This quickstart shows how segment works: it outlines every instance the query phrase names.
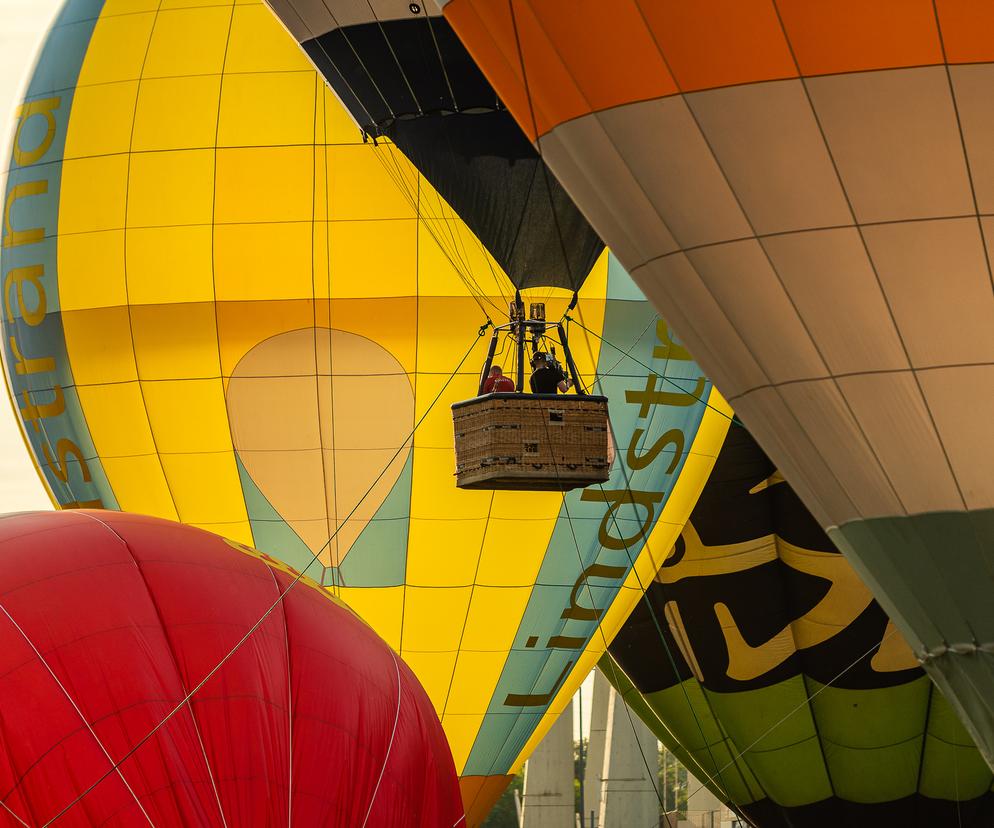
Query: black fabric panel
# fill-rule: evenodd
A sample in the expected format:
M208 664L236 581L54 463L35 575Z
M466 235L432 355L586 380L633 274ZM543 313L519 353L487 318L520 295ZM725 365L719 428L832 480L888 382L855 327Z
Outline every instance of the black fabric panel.
M838 552L837 548L805 506L796 493L788 484L777 484L770 488L771 505L778 536L792 545L811 550L826 552Z
M960 802L934 799L920 795L914 795L895 801L873 804L861 804L832 797L810 805L783 808L767 798L740 808L744 814L760 828L895 828L944 828L948 826L961 826L965 828L990 828L994 823L994 795L988 793L980 797Z
M777 469L760 449L746 429L733 424L729 429L711 474L693 511L690 520L705 547L719 546L745 542L773 534L775 528L769 487L751 495L750 490L771 476Z
M552 286L577 290L603 249L603 243L546 166L444 18L416 18L344 27L301 44L367 135L389 137L433 185L486 246L517 287Z
M653 581L609 646L609 652L637 689L644 694L666 689L690 678L693 674L681 652L663 613L665 603L667 599L667 586Z
M920 668L878 673L870 667L874 648L882 640L889 619L874 600L847 627L820 644L796 652L763 675L743 682L727 676L729 657L715 605L722 602L730 612L747 644L757 648L815 607L831 589L831 582L820 576L802 572L777 559L739 572L683 577L672 583L653 582L608 649L641 692L653 694L693 676L664 615L665 604L675 602L708 691L737 692L768 687L802 673L820 683L848 689L876 689L904 684L922 675ZM706 548L763 541L773 536L805 549L840 554L787 483L774 483L749 494L751 490L771 477L776 469L745 428L732 426L689 522ZM687 545L682 535L662 568L677 572Z

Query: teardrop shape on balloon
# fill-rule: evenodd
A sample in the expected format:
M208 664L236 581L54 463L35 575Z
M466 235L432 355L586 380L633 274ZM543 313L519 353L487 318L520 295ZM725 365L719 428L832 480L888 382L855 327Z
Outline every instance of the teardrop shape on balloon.
M406 371L389 351L366 337L336 329L306 328L275 335L255 345L237 364L228 383L226 399L234 447L245 471L282 519L325 567L338 567L401 476L411 449L408 439L413 426L414 393Z

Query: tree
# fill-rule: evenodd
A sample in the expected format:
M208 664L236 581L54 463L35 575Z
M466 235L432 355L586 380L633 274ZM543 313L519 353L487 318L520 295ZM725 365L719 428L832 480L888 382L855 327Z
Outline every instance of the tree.
M668 812L676 810L680 819L686 819L687 797L687 770L679 762L676 756L667 750L665 746L660 745L659 762L659 789L665 808Z
M514 778L501 797L494 806L482 824L480 828L518 828L519 825L515 800L515 790L520 797L523 787L523 774L519 773Z

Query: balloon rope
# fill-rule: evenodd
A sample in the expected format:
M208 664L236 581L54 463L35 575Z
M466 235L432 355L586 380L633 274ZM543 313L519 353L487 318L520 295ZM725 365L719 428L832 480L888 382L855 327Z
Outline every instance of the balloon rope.
M825 684L786 714L745 747L734 754L729 762L719 770L719 773L727 768L743 756L800 710L807 706L817 697L868 656L877 650L898 631L895 626L881 641L874 644L865 652L856 658ZM705 788L704 784L686 795L688 799Z
M459 108L449 74L445 64L431 19L424 4L421 4L421 11L427 24L434 48L447 87L450 95L454 111L458 112ZM375 16L377 16L371 2L367 0L367 4ZM385 32L383 37L387 38Z
M446 248L441 237L442 233L434 229L426 216L421 213L420 206L421 187L418 187L418 200L414 199L402 182L404 177L401 173L395 181L411 202L415 212L434 238L472 294L474 285L480 297L490 301L471 273L473 269L461 238L461 234L454 218L446 218L445 214L447 205L440 194L436 193L438 204L438 215L435 219L441 226L446 228L451 239L451 248ZM369 12L377 23L382 37L394 59L396 67L417 107L419 115L424 114L424 108L417 97L378 14L370 1L366 0ZM449 91L453 111L458 112L459 108L431 20L426 8L422 3L420 11L426 22L434 48L435 55ZM488 252L475 234L471 234L483 253L502 298L507 299L491 263ZM442 133L451 152L457 154L448 131L443 129ZM376 84L365 64L359 63L371 84ZM344 38L348 40L347 32L341 26L339 30ZM459 258L464 271L455 263L454 258ZM491 301L500 313L505 310ZM429 60L422 49L422 56L427 64ZM384 130L377 124L377 129L384 135ZM391 118L396 120L396 115L391 112ZM332 17L338 26L338 21L332 13ZM358 60L358 54L353 46L353 50ZM344 74L339 71L340 76L344 79ZM459 246L464 247L460 254ZM391 141L388 146L395 146ZM420 182L420 171L417 175ZM358 99L353 90L353 96Z
M402 183L403 175L399 174L398 178L391 175L396 185L407 198L412 205L416 215L424 224L471 293L480 305L479 299L470 285L470 279L460 266L455 263L454 258L458 258L458 251L454 242L451 250L445 246L440 238L441 234L433 228L427 218L422 215L417 203L417 199L411 194L410 187ZM381 99L392 120L397 117L375 79L359 55L358 51L347 33L346 28L341 25L332 11L326 7L327 11L342 37L352 52L359 66L369 82ZM314 43L348 90L352 97L364 111L370 125L374 126L379 130L379 125L363 102L361 97L355 90L345 74L339 67L332 56L325 48L322 40L311 32ZM407 78L398 62L398 68L413 97L414 95ZM381 31L389 49L394 54L394 50L381 26ZM374 156L381 162L389 175L390 171L379 154L374 152ZM366 128L358 125L365 141L368 135ZM451 224L443 217L436 219L444 225ZM483 291L476 284L476 291L483 297ZM490 315L480 304L485 316ZM374 147L378 136L374 135L373 139ZM374 10L370 7L374 14L374 18L379 22ZM415 98L416 104L420 110L421 106ZM468 262L464 268L469 269Z
M664 806L658 786L652 781L658 777L658 772L653 774L642 747L630 708L622 699L632 732L633 737L654 792L659 802L660 807ZM585 569L583 560L569 508L565 491L561 491L562 507L565 513L581 570ZM597 607L588 578L583 580L592 607ZM597 631L600 633L606 653L608 644L602 623L597 623ZM543 417L543 424L545 429L547 445L552 445L547 418ZM557 480L561 480L558 462L554 451L552 452L553 464ZM619 463L623 468L623 460ZM634 573L634 563L631 569ZM630 562L632 556L628 555Z
M291 589L303 578L305 573L315 562L371 492L419 428L471 354L491 323L487 321L477 332L477 336L432 401L415 424L412 430L363 495L321 549L312 554L312 559L283 590L272 604L222 659L186 695L170 712L103 774L53 817L41 827L47 828L58 820L90 793L148 741L170 720L189 703L192 698L251 637L282 602Z
M622 541L629 563L630 571L635 577L659 637L668 656L675 676L679 680L679 672L674 658L657 617L646 588L643 584L637 570L636 561L626 540ZM635 727L632 713L622 694L622 700L628 717L634 740L650 780L655 780L659 773L653 774L644 752ZM717 762L711 750L711 746L704 732L696 710L690 699L683 682L679 682L688 706L697 726L698 730L711 758L712 764L716 766ZM584 565L571 515L569 509L565 491L562 491L562 502L576 551L578 562L583 569ZM634 499L631 495L630 479L623 461L619 460L619 464L625 483L624 491L628 494L633 510L637 510ZM625 535L618 524L617 510L609 511L619 538L625 539ZM604 651L608 652L609 643L602 624L598 623L597 628L604 645ZM584 583L592 606L597 606L588 579ZM665 807L662 795L657 785L653 782L653 788L661 808ZM708 777L729 799L727 791L720 781L720 775L718 781ZM558 463L553 452L553 463L557 480L561 479ZM543 419L547 441L551 445L551 436L547 422ZM617 440L612 425L608 419L608 427L617 446ZM644 546L649 552L650 561L652 556L646 539ZM603 484L597 484L600 491L604 493ZM597 377L594 384L599 383L601 378Z
M575 292L578 287L573 275L564 237L560 226L558 213L555 208L549 169L545 163L539 138L533 102L528 81L527 73L512 0L508 0L508 4L520 63L527 101L535 135L535 144L540 163L550 208L552 214L561 252L571 286Z
M626 539L623 544L632 572L635 577L651 619L668 658L675 677L677 680L684 696L687 706L693 717L698 731L710 757L713 766L717 768L718 762L712 751L710 742L705 735L703 726L698 716L697 711L689 696L687 689L684 684L680 679L679 672L676 661L665 636L655 610L653 606L646 587L642 582L636 566L636 562ZM630 354L633 347L627 351L604 339L593 331L588 328L580 322L576 322L577 325L587 332L592 334L601 341L606 343L616 350L631 358L638 364L655 374L655 370ZM624 490L632 504L633 510L637 510L634 499L631 495L631 481L627 469L623 461L619 463L624 480ZM705 776L730 800L726 787L721 781L719 772L719 779L715 780L701 765L700 768ZM615 530L620 538L626 537L618 524L617 510L610 512ZM713 407L709 403L702 399L694 397L700 402L723 416L728 417L724 413ZM711 712L719 731L726 740L728 737L720 727L717 717ZM598 626L605 644L605 651L609 650L605 634L599 624ZM617 439L609 419L608 425L611 430L612 436L617 446ZM595 379L595 385L601 384L601 375ZM602 484L597 485L603 494L604 489ZM645 548L648 549L648 539L646 537ZM612 659L612 664L616 670L617 666ZM650 560L652 560L651 548L649 551ZM588 585L588 595L592 598ZM628 706L626 702L626 710ZM629 718L631 714L629 710ZM632 725L634 730L634 722ZM617 672L615 676L617 679Z
M611 345L622 354L618 359L607 371L599 372L594 381L594 385L602 385L602 377L613 375L614 372L621 364L625 360L626 356L630 357L635 361L640 363L636 358L632 356L630 352L641 342L642 338L648 330L650 326L654 324L659 318L658 314L657 316L651 317L634 341L630 349L626 351L617 346ZM700 763L692 753L688 752L687 755L687 759L693 763L695 773L700 777L708 777L708 774L705 768ZM618 677L619 667L613 656L612 657L608 651L609 664L617 682ZM663 721L656 716L656 720L669 732L672 733ZM577 324L586 331L590 331L583 324L578 322ZM638 692L633 683L628 679L634 691ZM712 755L712 763L717 766L717 762ZM688 698L688 705L693 713L693 707L690 703ZM564 316L564 319L567 319L567 323L570 321L575 321ZM668 646L664 638L664 647ZM664 794L664 809L665 807L665 792ZM705 745L707 745L707 740L704 738ZM724 416L724 412L717 412ZM622 698L625 699L625 694L622 694ZM643 595L645 595L645 591L643 588ZM589 348L589 340L587 340L588 346ZM650 608L650 613L652 610L651 605ZM643 366L648 369L648 366ZM622 674L625 671L621 670ZM703 732L702 734L701 733L703 739ZM674 670L676 669L674 665Z
M500 313L506 313L506 308L500 306L489 297L474 277L469 259L461 242L459 219L455 217L446 218L445 213L447 206L441 196L436 193L439 216L433 217L421 210L420 202L423 191L419 185L420 174L415 172L416 178L414 185L406 180L401 164L394 156L394 143L385 141L382 146L374 148L373 154L408 203L416 217L432 237L485 316L489 318L489 311L483 306L481 299L488 302ZM491 265L490 269L499 293L503 299L507 298ZM474 236L482 251L482 243ZM484 251L484 258L489 262L488 254ZM405 157L405 164L410 165Z
M391 654L395 668L397 683L397 702L395 716L387 749L361 828L366 828L371 813L391 754L397 730L402 703L403 693L403 688L397 655L391 649Z
M682 386L675 380L662 375L661 380L669 383L679 389L682 393L686 394L721 416L729 420L733 424L744 428L744 423L735 415L730 416L701 397L696 396ZM581 322L569 316L565 316L564 319L575 324L615 350L630 358L637 364L654 373L654 369L642 362L629 351L626 351L588 328Z
M635 576L640 589L645 600L658 634L668 655L675 674L679 677L675 661L659 624L645 588L641 581L632 558L631 551L626 541L625 549L632 571ZM695 708L691 702L685 686L681 681L680 685L686 699L688 707L697 724L698 730L707 749L711 757L712 765L717 766L718 762L711 752L711 747L703 731L703 727L700 722ZM562 498L563 508L572 537L574 547L576 551L578 562L582 570L584 565L578 541L566 498L566 493L562 492ZM642 759L648 773L652 776L651 769L636 735L635 740L639 750ZM584 584L588 597L591 602L591 606L595 606L596 604L589 581L585 579ZM625 491L630 493L630 482L623 461L620 465L625 479ZM606 634L599 623L597 628L600 633L604 646L605 653L608 650L608 644ZM621 361L611 368L611 372L602 372L598 375L595 374L594 385L600 383L603 376L611 373ZM630 724L635 735L635 724L630 710L626 702L625 705ZM715 785L724 793L726 798L730 799L727 792L721 782L712 779ZM612 513L612 518L615 524L615 529L618 531L619 537L625 537L618 526L616 513ZM553 462L557 480L561 478L558 465L553 455ZM576 323L582 328L590 333L594 333L590 329L580 323ZM547 441L550 436L548 432L548 424L544 423L546 431ZM612 345L614 347L621 352L627 354L624 350ZM703 775L710 777L702 766ZM609 428L612 428L612 437L614 437L613 428L609 422ZM660 796L658 788L656 789L657 799ZM639 336L639 340L644 335L645 329ZM607 341L595 334L593 334L603 341ZM645 366L649 371L654 370ZM602 493L604 486L600 486ZM536 684L539 678L536 677Z
M610 512L614 526L619 538L624 539L623 544L630 566L657 634L670 663L674 676L677 681L711 761L713 767L717 767L718 762L714 755L711 744L706 735L696 708L690 697L684 681L680 679L677 662L664 633L647 588L643 583L637 569L636 560L639 556L633 557L625 535L618 523L617 510ZM717 771L717 779L713 776L701 765L701 769L706 777L730 800L731 798L721 776L724 767ZM632 504L633 511L638 511L631 493L630 480L623 461L619 463L625 480L624 490ZM727 740L727 735L721 727L717 717L710 711L720 734ZM609 652L606 636L601 625L597 626L604 640L605 652ZM644 545L648 551L650 561L654 562L647 535ZM618 666L612 658L611 663L615 672L616 679ZM603 484L597 484L600 491L604 493ZM625 705L631 720L631 713L626 701Z
M453 112L459 112L459 106L433 24L424 2L419 9L429 31L437 60L448 89L452 103ZM469 233L483 255L499 292L505 304L499 311L504 312L512 296L505 292L493 264L490 252L475 233ZM443 129L442 133L452 155L458 155L449 131ZM367 4L374 17L377 16L371 0L367 0ZM452 222L457 229L451 234L461 241L461 235L458 231L459 226ZM440 209L444 204L444 200L439 193L438 198ZM472 268L467 257L467 270L471 272ZM427 61L422 48L422 57ZM439 210L444 213L444 208Z
M876 650L897 631L895 627L881 642L875 644L865 653L859 656L826 684L800 704L775 723L755 740L744 748L740 750L733 751L732 758L724 765L717 769L716 773L719 777L726 770L732 766L737 764L737 760L742 757L757 744L785 722L799 710L809 703L825 689L830 686L854 667L868 655ZM646 605L650 612L653 622L656 626L668 655L672 659L672 654L659 626L655 612L652 607L647 593L641 582L633 563L632 570L636 577L646 599ZM572 320L581 328L590 333L616 350L624 353L636 362L644 367L648 368L629 352L625 351L602 337L579 322ZM719 789L726 793L726 798L731 803L731 799L724 790L723 786L712 777L705 772L708 779L718 785ZM684 692L688 705L696 721L697 719L696 713L684 687ZM702 400L698 400L723 416L727 417L727 415ZM706 785L702 784L693 792L688 792L688 798L706 787ZM742 423L735 417L730 418L732 424L742 425ZM616 514L612 513L617 529L617 519ZM629 491L627 477L626 473L626 491ZM710 746L705 738L705 745L707 745L710 755ZM616 670L617 666L612 659L612 665ZM712 762L716 763L712 754ZM717 717L715 718L716 725L718 723ZM698 722L698 728L700 731L700 726ZM626 543L626 552L628 548ZM621 533L619 529L619 537ZM703 738L703 732L701 734Z
M0 610L29 646L38 660L44 667L75 711L108 761L112 761L108 749L97 734L93 725L87 719L74 698L65 685L58 677L55 671L33 641L1 603ZM131 795L150 827L154 825L141 800L123 774L118 768L118 775L125 788ZM111 773L116 768L112 768L101 780Z
M691 713L700 736L704 744L713 767L718 768L718 761L715 756L710 742L704 732L703 726L683 680L681 680L676 660L663 631L662 627L646 587L642 582L626 539L623 543L630 564L632 573L635 577L654 627L672 668L674 676L680 687L687 706ZM717 779L709 773L698 760L694 757L704 776L718 788L724 795L726 800L733 801L722 779L722 773L728 766L716 770ZM625 354L654 374L656 373L651 367L644 364L630 353L607 341L581 323L577 322L580 327L597 337L600 341L605 342L613 348ZM624 490L632 504L632 509L638 511L631 493L631 481L625 464L621 461L620 466L625 484ZM718 718L711 709L710 703L705 694L704 699L706 703L720 735L723 741L728 741L728 735L721 726ZM620 538L626 537L618 524L617 511L611 513L615 530ZM700 402L723 416L728 417L723 412L711 406L707 401L694 397ZM609 420L609 426L612 430L612 436L617 444L616 436ZM611 662L616 672L618 666L612 658ZM742 782L749 789L748 781L743 777ZM741 817L752 824L745 815L740 813ZM644 544L648 550L648 536ZM733 761L737 771L741 774L737 764ZM599 485L603 494L603 485ZM652 561L651 548L649 554ZM607 645L605 640L605 650L607 650Z
M718 767L718 762L713 752L711 744L704 732L697 710L690 697L684 682L680 678L676 660L669 645L646 587L642 582L627 542L624 540L624 547L631 566L631 570L642 593L645 605L668 658L676 680L681 688L687 707L691 713L714 769ZM567 316L566 320L574 322L582 329L604 343L631 359L637 364L655 374L655 370L641 361L630 352L634 349L626 350L605 339L582 323ZM726 800L733 801L722 779L722 774L730 765L719 768L716 772L717 779L705 769L691 752L690 755L708 780L714 784L724 795ZM741 425L736 416L730 417L704 399L697 397L685 389L672 379L663 375L662 380L669 382L713 411L730 420L731 423ZM630 479L623 461L620 465L625 481L625 491L635 510L635 502L631 494ZM721 727L718 718L711 712L716 726L723 741L728 741L728 736ZM625 537L618 524L617 511L610 513L619 537ZM610 662L617 682L618 666L612 656ZM741 817L752 824L746 815L739 813ZM616 445L617 441L609 420L609 422ZM710 705L705 696L705 700L710 711ZM599 484L599 487L603 494L603 485ZM645 547L649 548L647 537ZM605 651L608 650L605 637ZM734 757L732 763L738 766ZM748 783L743 779L748 789Z

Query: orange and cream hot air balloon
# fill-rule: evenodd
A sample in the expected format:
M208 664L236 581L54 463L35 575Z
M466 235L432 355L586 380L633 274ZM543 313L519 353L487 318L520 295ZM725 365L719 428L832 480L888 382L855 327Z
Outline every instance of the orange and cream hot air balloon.
M994 765L994 461L994 281L991 264L994 198L994 5L968 0L615 0L444 0L444 12L557 177L718 385L836 543L845 551L967 725L989 762Z

